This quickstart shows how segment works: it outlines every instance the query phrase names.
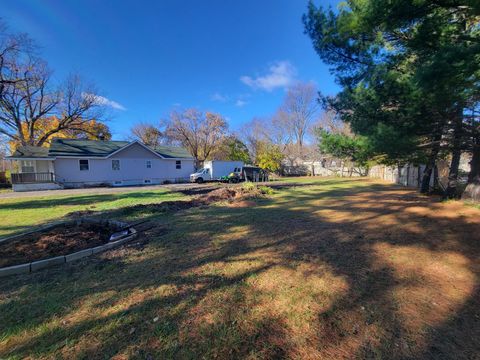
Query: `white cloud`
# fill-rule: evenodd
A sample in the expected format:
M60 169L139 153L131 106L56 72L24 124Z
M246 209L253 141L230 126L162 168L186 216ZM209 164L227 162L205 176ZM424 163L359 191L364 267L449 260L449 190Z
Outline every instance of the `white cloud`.
M242 107L247 104L247 102L243 100L239 99L235 102L235 106L240 107Z
M283 88L287 87L294 82L295 78L297 72L295 67L288 61L278 61L269 66L269 72L262 76L253 77L249 76L241 76L240 81L249 86L255 89L261 89L269 92L277 88Z
M227 102L229 99L229 97L218 92L215 92L215 93L210 96L212 97L210 97L212 101L221 102Z
M99 105L109 107L114 109L117 110L125 111L126 109L124 106L117 102L102 96L93 94L83 93L82 96L85 97L93 97L95 101L96 104Z

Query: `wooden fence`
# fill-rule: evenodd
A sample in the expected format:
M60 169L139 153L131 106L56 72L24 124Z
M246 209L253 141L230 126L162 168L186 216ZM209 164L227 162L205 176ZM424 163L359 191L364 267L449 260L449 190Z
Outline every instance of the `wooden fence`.
M425 169L425 165L414 166L414 165L409 164L401 167L396 167L381 165L373 166L370 170L368 175L369 177L379 179L409 187L413 187L420 188L424 169ZM441 187L446 188L448 181L449 165L447 161L443 160L439 160L436 164L436 171L438 171L438 182ZM430 185L432 188L434 184L434 178L432 175Z
M353 177L366 175L371 178L379 179L409 187L420 188L425 165L421 165L417 166L410 164L402 166L394 166L376 165L370 168L367 175L365 169L353 167L351 163L331 158L320 161L304 161L302 166L305 170L305 174L295 174L295 175L334 176ZM449 164L449 160L439 159L436 163L436 170L438 173L438 185L445 189L448 183ZM470 170L470 156L467 154L462 154L460 165L460 181L465 183L467 174ZM434 187L434 176L432 176L430 182L430 187Z
M372 178L379 179L390 182L399 184L404 186L413 187L420 187L422 178L423 171L425 167L424 165L416 166L410 164L402 167L393 167L381 165L377 165L372 167L369 172L368 176Z

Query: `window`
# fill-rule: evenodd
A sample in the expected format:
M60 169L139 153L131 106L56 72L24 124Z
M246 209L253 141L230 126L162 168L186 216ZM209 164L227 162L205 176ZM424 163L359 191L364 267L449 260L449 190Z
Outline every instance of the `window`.
M88 171L89 169L89 160L79 160L80 171Z
M151 180L147 179L145 179L144 182L146 184L151 184Z
M22 166L21 164L22 169L22 173L34 173L35 171L34 161L30 160L26 160L22 161Z
M120 160L112 160L112 170L116 171L120 170Z
M178 160L176 162L176 169L181 169L181 162L182 161Z
M147 169L151 169L152 168L152 164L151 160L146 160L146 167Z

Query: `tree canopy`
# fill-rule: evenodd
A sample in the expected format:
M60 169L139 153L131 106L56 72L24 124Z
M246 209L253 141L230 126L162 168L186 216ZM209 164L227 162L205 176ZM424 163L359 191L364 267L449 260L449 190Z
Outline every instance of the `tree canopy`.
M196 160L198 164L208 159L213 152L218 148L227 132L228 126L224 118L219 114L208 112L203 112L194 108L181 111L172 111L168 120L166 120L166 128L165 132L167 137L173 141L177 142L184 146Z
M350 123L354 132L369 138L372 151L390 163L423 160L427 164L424 175L424 185L428 183L435 160L441 151L449 153L452 160L450 176L454 187L458 169L459 157L462 151L472 151L476 148L473 139L478 132L478 118L473 126L466 126L465 109L478 105L480 72L480 30L478 26L480 6L477 1L460 1L372 0L350 0L345 2L336 10L317 7L311 1L304 19L305 30L323 61L330 65L342 90L335 98L323 96L323 106L337 111L342 120Z
M23 145L44 146L53 136L77 136L81 133L88 137L96 133L102 133L104 137L110 133L105 124L100 125L103 114L103 108L101 98L93 85L86 84L79 75L72 75L62 82L58 83L53 80L52 73L45 61L38 56L38 50L26 35L9 33L5 24L0 23L0 134L8 138L12 144Z

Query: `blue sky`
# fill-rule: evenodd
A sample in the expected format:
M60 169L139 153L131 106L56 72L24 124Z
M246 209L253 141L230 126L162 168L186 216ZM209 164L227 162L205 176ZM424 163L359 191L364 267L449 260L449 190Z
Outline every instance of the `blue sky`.
M227 118L231 129L235 130L254 117L271 115L281 102L287 85L295 81L314 81L322 92L333 95L338 89L332 77L313 49L309 38L303 34L302 14L306 11L307 0L184 0L135 1L93 0L3 0L0 15L12 30L26 32L40 45L42 56L48 61L58 81L71 72L79 73L87 80L95 83L101 95L109 99L111 119L109 123L115 139L127 138L132 124L140 121L156 123L174 108L196 107L205 110L219 112ZM338 3L330 0L319 2L323 5Z

